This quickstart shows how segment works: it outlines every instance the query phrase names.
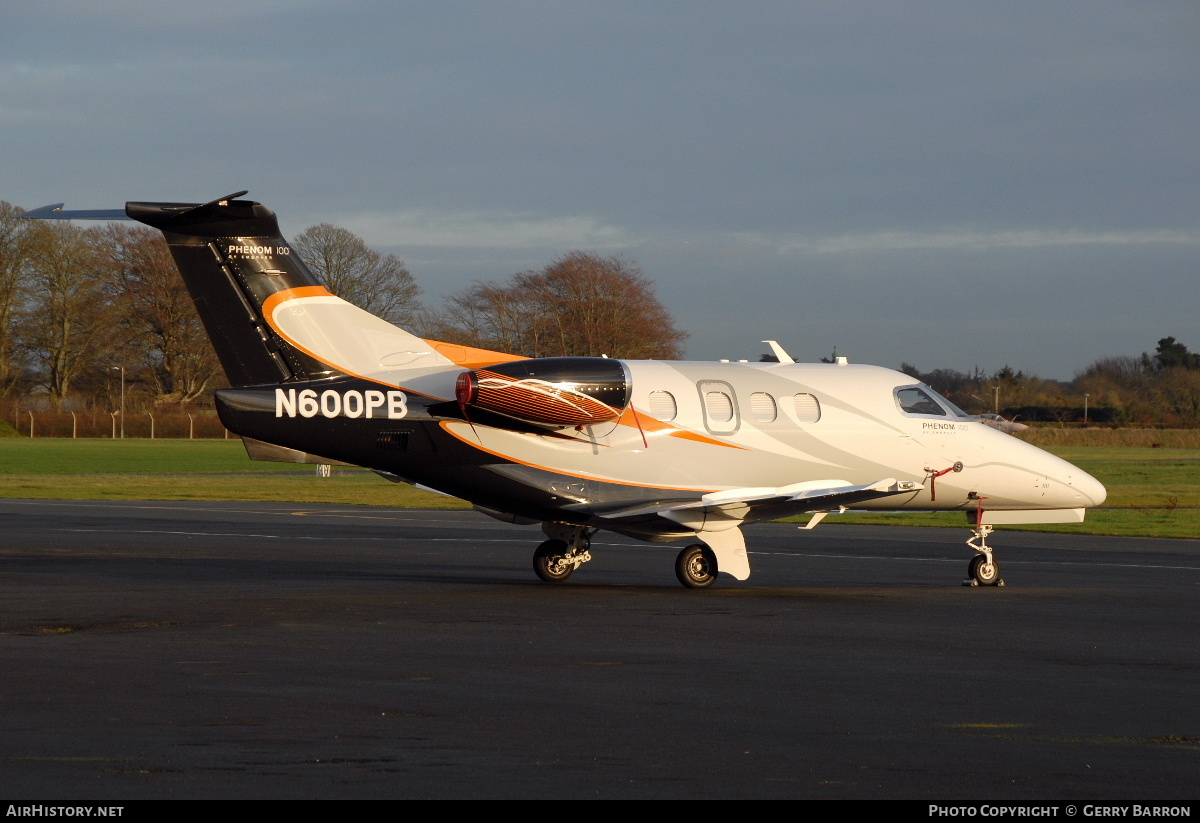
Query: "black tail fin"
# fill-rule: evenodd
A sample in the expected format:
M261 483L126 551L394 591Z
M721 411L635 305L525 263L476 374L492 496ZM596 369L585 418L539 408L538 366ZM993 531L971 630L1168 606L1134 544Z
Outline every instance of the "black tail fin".
M281 235L275 214L257 202L232 197L203 204L128 202L125 211L128 217L162 231L231 385L248 386L333 376L340 373L279 337L263 317L263 303L274 294L299 288L324 286L295 254Z

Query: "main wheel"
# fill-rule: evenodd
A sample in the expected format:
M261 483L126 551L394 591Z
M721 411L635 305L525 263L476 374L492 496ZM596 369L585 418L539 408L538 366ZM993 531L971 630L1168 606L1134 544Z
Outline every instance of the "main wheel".
M562 540L547 540L540 544L535 551L533 558L533 567L535 572L540 579L547 582L560 582L566 580L576 568L575 564L566 560L568 545Z
M987 555L979 554L971 559L968 569L968 577L973 579L981 586L996 586L999 581L999 566L993 559L990 563Z
M698 544L694 544L683 549L677 558L675 569L677 577L683 586L690 588L707 588L715 582L718 571L717 561L715 555L708 547Z

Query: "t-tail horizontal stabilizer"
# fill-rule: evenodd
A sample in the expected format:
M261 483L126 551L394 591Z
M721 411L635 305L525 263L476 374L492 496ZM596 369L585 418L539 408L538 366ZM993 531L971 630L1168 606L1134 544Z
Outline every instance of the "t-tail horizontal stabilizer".
M26 219L51 220L132 220L123 209L87 210L63 210L64 203L56 203L23 212L20 217Z
M65 211L60 203L23 214L30 219L132 219L162 231L192 299L232 386L261 385L334 376L344 373L281 336L263 309L271 297L281 298L300 293L329 295L323 284L308 269L281 235L275 214L257 202L235 199L247 193L243 190L205 203L126 202L124 210Z
M54 220L136 220L128 213L127 208L119 209L75 210L64 210L62 202L45 206L24 212L20 216L25 219ZM229 201L247 194L249 190L242 190L206 203L195 205L192 209L198 209L218 204L225 204Z

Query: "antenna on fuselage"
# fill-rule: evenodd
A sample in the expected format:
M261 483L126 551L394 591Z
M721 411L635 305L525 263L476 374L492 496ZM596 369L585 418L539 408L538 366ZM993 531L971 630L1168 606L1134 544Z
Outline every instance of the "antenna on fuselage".
M774 355L780 364L792 364L796 362L783 348L776 340L763 340L762 342L770 346Z

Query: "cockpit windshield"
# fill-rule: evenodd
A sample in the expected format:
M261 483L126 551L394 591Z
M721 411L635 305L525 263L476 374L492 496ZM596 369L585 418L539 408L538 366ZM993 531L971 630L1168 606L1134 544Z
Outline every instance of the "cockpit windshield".
M933 394L940 404L947 408L953 417L965 419L974 419L974 416L957 407L954 403L927 386L926 390Z
M972 419L971 415L962 410L928 386L923 384L918 386L911 386L895 389L895 398L898 406L905 414L928 416L951 417L963 419Z

